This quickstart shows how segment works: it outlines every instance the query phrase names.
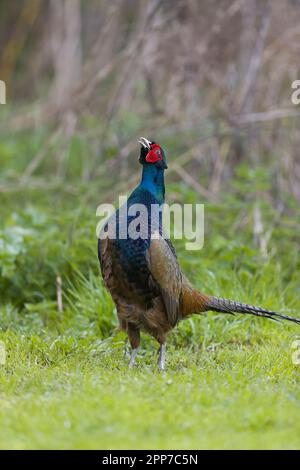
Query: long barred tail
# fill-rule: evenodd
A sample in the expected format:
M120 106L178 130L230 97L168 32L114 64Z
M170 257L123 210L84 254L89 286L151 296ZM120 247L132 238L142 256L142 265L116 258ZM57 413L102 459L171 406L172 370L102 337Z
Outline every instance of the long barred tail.
M272 311L263 308L250 305L234 301L227 299L215 297L208 297L205 303L205 307L209 310L226 313L233 314L235 313L250 314L261 317L270 318L274 320L281 319L287 320L296 323L300 325L300 318L296 318L292 317Z

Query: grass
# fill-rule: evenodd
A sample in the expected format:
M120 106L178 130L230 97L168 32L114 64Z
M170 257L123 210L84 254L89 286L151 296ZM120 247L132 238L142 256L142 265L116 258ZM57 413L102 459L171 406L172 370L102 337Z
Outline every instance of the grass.
M300 440L299 370L291 364L291 340L293 332L280 327L262 325L263 329L268 338L258 343L229 341L209 345L196 351L188 347L178 348L170 347L168 353L168 370L164 375L157 372L154 346L150 343L142 353L136 370L128 370L123 355L123 342L118 336L103 343L85 338L75 341L70 338L26 335L21 336L10 332L1 335L1 339L7 344L9 356L6 366L1 368L0 421L5 433L1 433L0 448L25 449L35 448L42 449L72 449L185 448L205 448L292 449L299 448ZM251 329L249 323L240 322L240 329ZM210 318L211 325L218 321ZM255 331L259 335L259 324Z
M41 189L33 184L24 189L18 185L18 176L26 166L26 159L15 159L21 153L16 139L0 142L0 160L5 159L6 169L0 180L1 211L0 232L0 340L4 343L7 354L6 363L0 366L0 436L0 449L66 449L191 448L300 449L300 368L292 363L292 343L300 333L299 326L239 315L234 317L218 314L195 316L180 324L169 338L166 374L157 372L156 343L144 335L137 367L128 371L124 351L125 336L116 330L117 323L114 305L101 283L96 252L95 228L96 224L95 210L110 183L84 182L71 178L71 189L57 180ZM253 173L237 167L237 176L219 204L205 205L205 244L202 252L185 252L183 242L176 242L180 262L184 270L196 286L205 292L252 303L297 316L300 310L299 212L289 195L282 195L287 214L278 219L276 211L267 199L259 200L264 225L270 232L267 257L263 257L253 241L252 229L253 209L258 200L251 193ZM168 191L177 202L199 202L199 196L184 185L168 182ZM63 280L63 313L57 311L55 279L58 274Z

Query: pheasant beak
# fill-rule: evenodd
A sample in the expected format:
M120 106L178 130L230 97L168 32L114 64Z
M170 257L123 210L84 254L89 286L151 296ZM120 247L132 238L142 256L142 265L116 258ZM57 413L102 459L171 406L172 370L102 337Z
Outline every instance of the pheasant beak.
M138 141L143 147L149 150L151 149L151 142L147 139L143 137L140 137L140 139Z

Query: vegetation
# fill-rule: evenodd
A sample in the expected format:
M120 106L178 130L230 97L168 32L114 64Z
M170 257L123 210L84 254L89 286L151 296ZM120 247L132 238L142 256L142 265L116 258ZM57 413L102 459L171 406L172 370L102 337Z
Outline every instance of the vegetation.
M172 12L165 2L150 1L100 2L23 0L21 10L6 0L0 5L1 41L0 79L7 81L7 105L0 107L0 338L6 348L6 361L0 368L0 448L107 448L272 448L295 449L300 447L300 368L292 362L292 344L300 334L299 326L239 315L208 314L183 321L169 337L166 374L157 372L157 344L144 335L136 369L128 371L124 335L118 331L115 308L101 281L97 257L96 208L102 202L117 203L118 195L131 192L139 177L137 137L156 138L166 150L169 166L166 176L168 201L205 203L205 242L202 252L185 252L184 241L174 241L183 270L201 291L259 305L295 316L300 315L300 222L298 109L290 105L291 81L298 78L294 66L299 56L298 29L300 12L295 2L270 2L262 11L255 0L244 2L200 2L188 2L172 1Z
M7 361L0 368L0 417L2 430L0 444L1 448L206 448L299 448L299 369L292 362L292 344L299 332L297 326L253 318L212 314L193 318L181 324L170 337L167 374L159 374L156 364L156 344L145 336L136 371L128 371L124 351L125 337L116 331L116 315L113 303L101 283L96 252L96 207L105 197L107 190L100 185L102 180L86 183L75 177L67 184L57 182L51 186L45 178L43 187L21 187L13 182L17 172L23 170L20 157L33 138L16 137L1 139L2 158L5 170L1 179L1 218L0 244L1 274L1 326L0 339L6 345ZM297 315L300 309L299 292L300 275L298 241L299 219L282 216L278 221L275 212L267 200L261 203L263 219L271 232L265 255L253 239L253 216L256 202L244 200L244 187L251 187L253 175L251 170L238 165L231 192L224 193L222 202L205 205L205 244L202 252L185 252L183 242L175 242L183 268L197 286L207 292L247 301L273 309ZM201 197L185 185L172 182L168 184L169 199L200 203ZM63 312L58 312L56 276L62 278ZM261 172L261 184L268 185L269 175ZM293 201L287 197L286 202L293 211ZM76 149L69 159L76 162ZM104 186L111 186L106 175ZM11 182L9 191L6 185L9 178Z

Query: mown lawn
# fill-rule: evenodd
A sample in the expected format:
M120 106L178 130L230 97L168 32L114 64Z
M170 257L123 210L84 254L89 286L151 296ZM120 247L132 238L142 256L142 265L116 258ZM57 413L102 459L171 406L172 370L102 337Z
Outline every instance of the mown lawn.
M195 351L186 346L175 348L172 344L168 353L168 371L162 374L157 371L155 350L150 343L141 355L136 370L128 370L123 355L123 340L118 336L104 344L85 338L75 341L71 338L24 335L10 332L2 333L0 337L7 345L8 356L6 365L0 368L1 391L0 400L1 448L26 449L47 449L58 448L87 449L200 448L297 449L300 445L300 409L299 370L291 362L291 346L294 330L280 326L262 326L264 340L258 341L253 336L259 337L260 326L256 325L248 343L226 340L200 347ZM251 330L250 322L240 322L233 336L239 336L238 330ZM218 328L217 319L204 320L204 328Z
M40 174L25 187L20 187L18 177L27 165L16 157L22 154L12 140L0 142L0 155L7 169L0 178L0 339L6 347L6 363L0 366L0 447L16 449L53 449L202 448L293 449L300 448L300 367L292 363L292 344L300 334L299 325L273 322L248 316L213 314L193 318L181 324L170 336L167 359L167 373L158 373L155 342L144 336L136 370L128 370L124 350L125 335L116 331L116 314L110 297L102 287L96 251L96 206L106 200L107 190L118 185L107 178L84 182L68 176L66 185ZM300 317L299 211L289 194L281 194L286 210L281 216L268 198L255 196L254 181L260 181L260 191L268 186L269 171L254 173L244 166L236 169L237 174L218 204L205 205L205 243L202 252L186 252L183 242L175 242L183 269L197 287L205 292L255 304ZM184 185L167 181L167 194L177 202L199 202L199 195ZM259 203L267 242L267 253L262 253L253 236L253 210ZM63 311L59 313L56 302L56 276L62 279ZM32 154L25 148L26 159Z

